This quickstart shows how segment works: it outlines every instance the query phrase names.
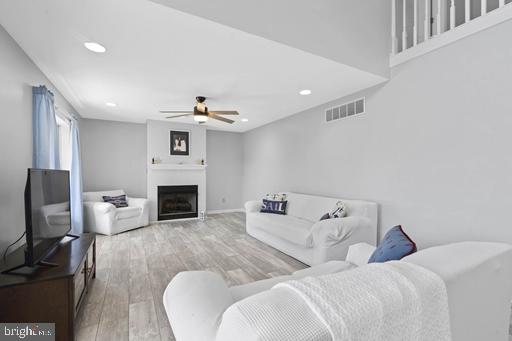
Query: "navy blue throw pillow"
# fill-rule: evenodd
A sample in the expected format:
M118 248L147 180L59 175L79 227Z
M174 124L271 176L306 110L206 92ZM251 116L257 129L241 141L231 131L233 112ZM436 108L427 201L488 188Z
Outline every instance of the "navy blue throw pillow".
M122 195L118 196L102 196L104 202L112 204L117 208L126 207L128 207L128 204L126 199L126 195Z
M399 260L417 251L416 245L404 231L400 225L399 225L392 228L388 231L379 245L369 259L368 263L381 263L395 260Z
M330 219L331 217L330 213L325 213L320 219L320 221Z
M263 204L261 209L260 212L265 213L270 213L284 215L286 214L286 211L287 201L275 201L271 200L263 199Z

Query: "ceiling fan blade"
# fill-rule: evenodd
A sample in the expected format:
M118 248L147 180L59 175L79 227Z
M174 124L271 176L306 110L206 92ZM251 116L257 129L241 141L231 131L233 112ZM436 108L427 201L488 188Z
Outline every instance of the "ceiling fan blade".
M172 116L171 116L165 117L169 119L175 118L189 116L193 116L193 113L187 113L185 114L178 115Z
M194 112L192 111L181 110L179 111L163 110L161 110L160 113L173 114L173 113L180 114L191 114Z
M240 114L236 111L212 111L214 112L209 112L217 115L238 115Z
M231 124L235 122L234 121L217 115L211 112L209 112L208 115L208 117L214 119L219 120L223 122Z

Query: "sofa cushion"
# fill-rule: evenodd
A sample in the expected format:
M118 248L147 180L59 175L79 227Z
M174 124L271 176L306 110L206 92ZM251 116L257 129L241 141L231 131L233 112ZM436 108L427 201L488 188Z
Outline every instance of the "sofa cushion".
M373 253L367 263L378 263L401 259L417 251L416 245L404 231L400 225L398 225L390 229L386 234L381 242Z
M120 207L122 208L117 208L116 211L115 216L117 220L127 219L140 216L142 211L142 208L138 207Z
M260 212L264 213L268 213L284 215L286 214L286 211L287 201L276 201L264 199L262 200L263 204L260 210Z
M256 227L272 235L301 246L308 247L308 241L311 234L311 229L314 223L310 221L287 215L278 215L261 213L250 213L252 221L252 228Z
M83 194L83 201L102 202L103 202L103 196L114 196L125 195L126 193L122 190L111 190L109 191L85 192Z

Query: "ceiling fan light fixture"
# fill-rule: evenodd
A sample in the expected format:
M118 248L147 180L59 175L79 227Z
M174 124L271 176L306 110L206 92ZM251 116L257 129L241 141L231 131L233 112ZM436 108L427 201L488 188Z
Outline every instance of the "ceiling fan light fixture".
M212 111L210 112L205 104L206 97L202 96L196 96L196 104L193 109L193 111L185 111L161 110L160 113L171 114L177 114L177 115L165 117L171 119L178 118L186 116L192 116L195 122L197 122L200 124L208 122L208 118L230 124L232 124L236 121L223 116L226 115L239 115L238 111L234 110L228 110Z
M204 123L208 121L208 117L205 115L194 115L194 121L201 123Z
M196 106L197 110L202 113L206 113L207 112L207 108L205 104L201 102L201 103L198 102Z

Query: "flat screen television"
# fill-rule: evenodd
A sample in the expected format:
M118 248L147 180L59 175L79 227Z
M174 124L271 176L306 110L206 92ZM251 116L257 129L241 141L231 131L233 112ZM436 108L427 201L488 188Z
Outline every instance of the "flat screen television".
M28 169L27 180L25 190L25 210L26 232L25 266L34 266L43 260L46 255L55 248L58 244L69 232L71 228L70 191L69 172L62 170Z

